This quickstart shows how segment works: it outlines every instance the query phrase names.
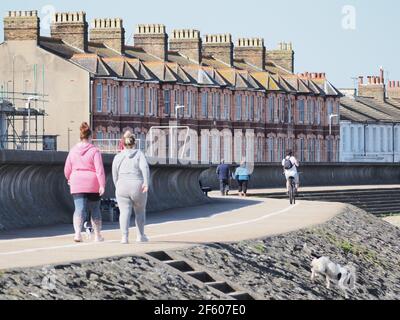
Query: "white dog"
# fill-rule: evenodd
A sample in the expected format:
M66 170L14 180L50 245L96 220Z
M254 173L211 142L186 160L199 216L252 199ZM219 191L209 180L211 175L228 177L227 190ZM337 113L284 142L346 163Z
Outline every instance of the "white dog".
M356 276L356 271L354 266L342 266L333 262L327 257L321 257L312 260L311 265L311 280L314 281L316 275L321 275L326 277L326 286L329 290L330 286L330 282L332 281L338 284L338 287L343 290L346 298L348 299L347 290L352 290L355 288Z
M84 223L84 227L86 235L87 240L91 240L92 235L93 231L93 228L90 226L88 221L85 221Z

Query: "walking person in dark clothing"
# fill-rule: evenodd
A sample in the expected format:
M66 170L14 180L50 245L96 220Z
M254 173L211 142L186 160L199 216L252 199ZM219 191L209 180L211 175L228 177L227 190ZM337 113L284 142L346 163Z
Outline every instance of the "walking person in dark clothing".
M221 195L223 196L228 195L229 189L230 169L230 167L227 163L226 165L224 159L222 159L220 165L216 168L216 173L220 182L220 187Z

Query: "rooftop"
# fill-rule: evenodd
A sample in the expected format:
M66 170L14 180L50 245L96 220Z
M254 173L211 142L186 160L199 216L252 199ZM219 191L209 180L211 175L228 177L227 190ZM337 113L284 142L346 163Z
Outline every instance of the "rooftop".
M98 39L88 42L84 50L72 46L61 39L39 36L38 45L45 50L72 62L90 72L93 76L102 77L110 77L138 81L150 81L207 86L225 87L238 90L272 91L296 94L327 96L340 96L339 92L326 78L313 77L314 74L298 75L294 74L267 58L263 70L249 63L243 59L234 58L232 67L212 54L202 53L201 61L194 61L178 50L168 50L165 60L150 53L138 46L125 45L121 53ZM261 38L256 44L263 47L263 42ZM193 37L199 38L200 34L197 30ZM165 33L165 28L160 31ZM292 50L291 46L286 49ZM231 37L227 40L232 41Z
M356 96L352 97L347 96L340 99L340 112L341 120L353 121L354 122L400 122L400 100L388 98L384 101L380 101L374 98L369 98Z

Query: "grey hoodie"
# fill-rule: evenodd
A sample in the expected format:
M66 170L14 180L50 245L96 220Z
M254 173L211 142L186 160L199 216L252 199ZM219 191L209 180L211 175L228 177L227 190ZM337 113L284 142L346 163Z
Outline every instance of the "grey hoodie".
M149 167L146 159L144 154L140 150L136 149L124 149L121 153L117 154L113 160L112 169L113 180L115 185L117 184L118 180L126 179L133 180L142 180L145 185L149 186Z

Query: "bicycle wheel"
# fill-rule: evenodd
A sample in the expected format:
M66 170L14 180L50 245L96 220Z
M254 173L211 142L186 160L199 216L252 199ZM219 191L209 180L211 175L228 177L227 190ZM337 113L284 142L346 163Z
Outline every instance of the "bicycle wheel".
M296 202L296 194L294 182L293 180L293 184L291 188L292 192L292 204L295 204Z
M290 178L290 182L289 195L289 200L291 205L294 204L295 204L295 186L294 179L292 178Z

